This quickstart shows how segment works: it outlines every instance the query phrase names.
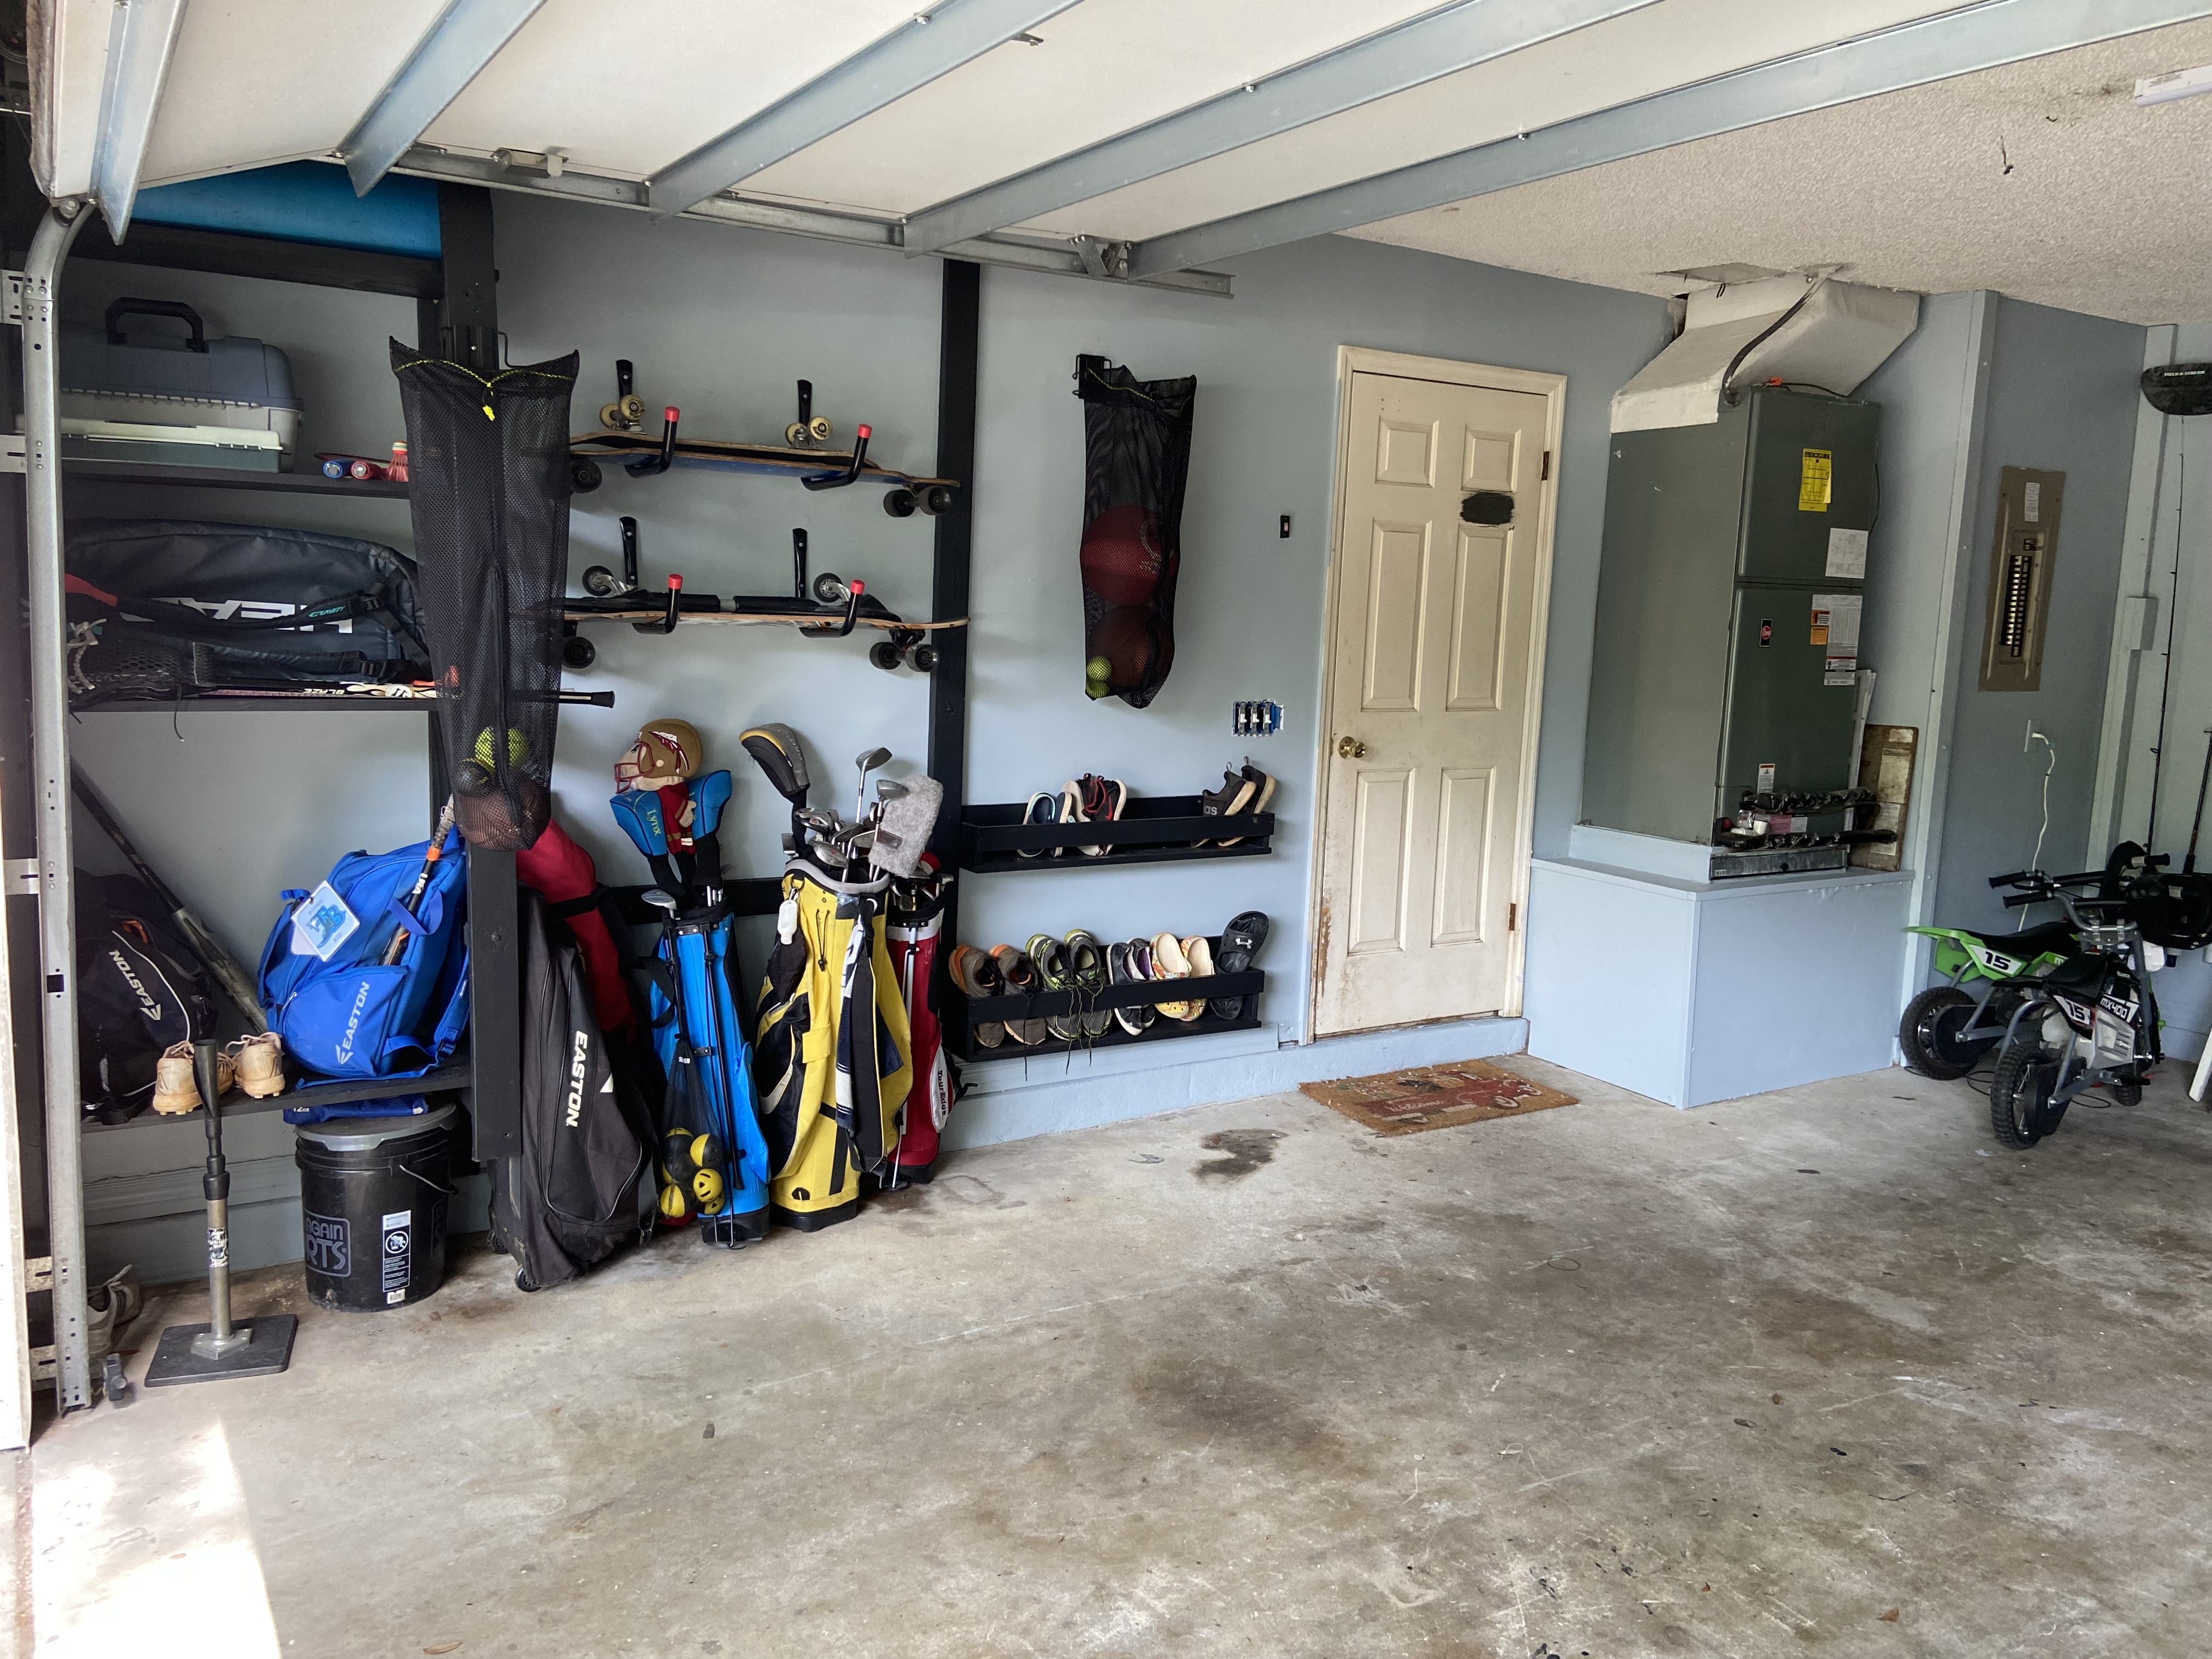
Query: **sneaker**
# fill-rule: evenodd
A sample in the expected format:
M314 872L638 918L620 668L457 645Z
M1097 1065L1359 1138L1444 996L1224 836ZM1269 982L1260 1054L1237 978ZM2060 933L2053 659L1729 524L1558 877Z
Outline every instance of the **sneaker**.
M1252 814L1266 811L1275 791L1276 780L1251 763L1248 758L1237 774L1254 791L1245 805L1232 810ZM1243 837L1231 837L1219 842L1218 845L1226 847L1237 845Z
M1057 792L1038 791L1030 797L1025 807L1023 820L1024 827L1055 825L1060 822L1060 796ZM1017 856L1023 859L1035 859L1048 850L1054 857L1059 855L1060 848L1017 848Z
M1071 781L1062 786L1060 800L1059 822L1063 825L1081 823L1089 821L1084 801L1084 789L1078 781ZM1079 849L1086 854L1095 855L1091 848L1086 846Z
M1210 939L1204 936L1189 936L1180 940L1186 961L1189 963L1191 978L1211 980L1216 973ZM1202 1017L1211 1009L1211 1002L1202 1000L1194 1005L1198 1012L1192 1018Z
M1152 980L1159 981L1187 979L1191 976L1191 966L1182 950L1182 943L1173 933L1163 932L1152 939ZM1198 1001L1161 1001L1155 1005L1160 1015L1181 1021L1195 1021L1204 1006Z
M1107 962L1110 984L1117 986L1141 982L1149 978L1150 948L1142 940L1114 945L1107 951ZM1134 1036L1150 1027L1157 1015L1151 1005L1138 1005L1131 1006L1115 1006L1110 1012L1123 1030Z
M1079 995L1079 1021L1085 1036L1094 1038L1106 1034L1115 1023L1110 1011L1096 1009L1093 999L1106 989L1109 982L1106 953L1096 938L1084 929L1072 930L1064 939L1066 971Z
M1048 934L1039 933L1030 938L1026 949L1046 989L1070 994L1079 989L1070 972L1067 953L1061 941ZM1065 1041L1073 1041L1079 1035L1080 1026L1077 1016L1073 1012L1048 1015L1044 1023L1049 1036Z
M990 952L1000 975L1006 994L1032 998L1045 988L1033 958L1014 946L1001 944ZM1048 1033L1047 1022L1041 1018L1024 1018L1005 1022L1007 1035L1018 1042L1031 1046L1045 1042Z
M1264 913L1249 910L1236 916L1224 927L1216 962L1217 972L1225 975L1247 971L1268 936L1269 921ZM1218 1018L1234 1020L1242 1017L1247 1005L1256 999L1231 997L1212 999L1211 1006Z
M272 1031L236 1039L226 1048L240 1089L252 1098L269 1098L283 1094L289 1085L283 1066L283 1045L280 1035Z
M1082 796L1082 806L1085 821L1110 822L1120 819L1129 795L1126 786L1121 781L1094 775L1085 775L1076 782ZM1085 845L1079 850L1096 858L1115 849L1109 844Z
M957 988L965 995L975 1000L1005 995L1006 987L995 961L988 953L969 945L957 945L949 960L948 970ZM1000 1021L978 1021L971 1028L975 1040L987 1048L995 1048L1004 1044L1008 1034L1006 1026Z
M1202 793L1200 797L1201 817L1230 816L1247 811L1258 787L1252 781L1237 771L1224 769L1223 787L1218 791ZM1202 848L1214 843L1201 839L1194 845ZM1221 845L1231 845L1234 842L1223 842Z
M200 1109L202 1104L194 1070L194 1051L190 1042L179 1042L163 1052L157 1063L153 1109L161 1115L185 1115ZM218 1051L216 1060L218 1096L228 1091L234 1084L234 1068L229 1054Z

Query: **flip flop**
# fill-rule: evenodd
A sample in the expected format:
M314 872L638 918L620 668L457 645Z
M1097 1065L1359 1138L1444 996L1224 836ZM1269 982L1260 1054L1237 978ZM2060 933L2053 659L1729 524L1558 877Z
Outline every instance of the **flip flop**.
M1066 951L1060 940L1049 934L1033 934L1027 942L1027 954L1035 965L1045 988L1059 992L1074 992L1079 988L1070 972ZM1079 1033L1079 1023L1073 1013L1048 1015L1043 1022L1050 1036L1072 1042Z
M1059 823L1060 798L1057 792L1040 791L1032 794L1025 806L1023 822L1024 828ZM1017 848L1017 856L1023 859L1035 859L1048 849L1057 857L1059 849Z
M1267 938L1270 924L1265 913L1247 911L1234 917L1224 928L1216 960L1217 972L1224 975L1246 971ZM1246 999L1238 997L1212 999L1211 1006L1217 1016L1226 1020L1241 1018Z
M1191 976L1191 964L1184 954L1181 941L1171 933L1162 932L1152 940L1152 968L1151 978L1156 981L1182 980ZM1182 1021L1194 1021L1199 1017L1204 1005L1194 1000L1159 1001L1155 1006L1162 1016Z
M1008 994L1033 997L1045 988L1034 961L1025 953L1009 945L1000 945L989 952L997 966ZM1047 1021L1033 1018L1005 1022L1007 1034L1018 1042L1033 1046L1045 1042L1048 1033Z
M987 953L970 945L957 945L948 963L948 969L957 987L968 997L979 999L1006 994L1004 981L994 959ZM1005 1024L996 1021L976 1022L972 1028L975 1039L986 1048L994 1048L1001 1046L1008 1036Z
M1192 979L1212 979L1216 971L1210 940L1206 936L1188 936L1180 941L1186 959L1190 964ZM1203 1017L1212 1006L1208 1001L1201 1000L1194 1005L1197 1009L1197 1017Z
M1106 954L1097 939L1085 930L1072 930L1064 939L1067 975L1079 994L1079 1020L1085 1035L1094 1038L1108 1032L1114 1023L1111 1011L1097 1010L1091 1000L1109 983Z
M1210 817L1234 815L1247 811L1258 789L1252 781L1235 770L1224 769L1223 787L1218 791L1202 793L1200 797L1201 816ZM1222 846L1232 845L1243 837L1237 837L1217 843ZM1215 843L1201 839L1194 845L1201 848Z

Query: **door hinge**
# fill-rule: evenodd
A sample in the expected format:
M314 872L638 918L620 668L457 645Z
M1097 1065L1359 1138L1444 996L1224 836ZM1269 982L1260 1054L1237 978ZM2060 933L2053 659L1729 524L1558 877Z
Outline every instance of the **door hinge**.
M1509 903L1508 932L1517 931L1517 902Z
M21 326L24 320L24 299L27 284L25 275L21 270L7 270L0 272L0 294L4 294L4 313L0 313L0 319L9 325Z
M1550 475L1552 455L1550 451L1547 449L1542 453L1541 468L1540 475L1540 481L1548 481Z

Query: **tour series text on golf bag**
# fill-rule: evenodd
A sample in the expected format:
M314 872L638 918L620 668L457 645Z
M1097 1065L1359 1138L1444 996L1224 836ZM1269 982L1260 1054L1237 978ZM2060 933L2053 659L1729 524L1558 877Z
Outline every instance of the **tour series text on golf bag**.
M1134 708L1146 708L1164 684L1175 657L1174 605L1180 568L1180 524L1188 469L1197 380L1194 378L1144 382L1099 356L1078 356L1077 395L1084 400L1086 465L1080 560L1085 627L1086 692L1094 700L1116 695Z
M884 927L886 944L908 1026L911 1082L900 1117L897 1143L876 1179L885 1189L929 1182L952 1100L951 1080L943 1049L933 988L950 880L937 875L932 864L920 878L892 880Z
M831 877L803 856L787 863L775 937L763 988L756 1045L763 1108L775 1172L770 1188L776 1221L805 1231L848 1218L858 1211L861 1174L881 1175L897 1141L897 1117L913 1080L906 1011L885 943L882 909L888 877L855 882Z
M294 529L170 520L83 520L70 524L66 555L73 691L81 703L133 696L173 698L195 687L246 688L415 680L428 673L428 654L416 611L412 562L389 548L358 538Z
M282 1036L285 1050L311 1073L346 1079L417 1076L433 1070L453 1054L469 1018L469 952L463 935L466 867L457 837L449 833L444 855L430 867L427 888L410 911L403 906L429 851L428 841L378 855L356 850L343 856L325 878L359 923L325 961L299 947L294 918L313 895L300 888L283 890L286 907L266 942L259 967L258 992L270 1030ZM385 965L386 948L401 928L409 935L398 963Z
M656 1139L644 1102L616 1068L592 1010L592 997L576 941L535 892L524 894L521 920L524 973L520 1154L495 1161L492 1197L493 1243L517 1260L517 1285L526 1291L568 1281L653 1230L656 1193L652 1159Z
M471 843L508 850L530 846L548 821L561 674L561 613L567 578L569 505L568 416L577 355L482 376L459 364L429 357L392 340L390 358L400 387L409 443L410 498L422 617L438 696L437 714L462 834Z
M76 878L77 1008L82 1097L88 1105L142 1106L150 1100L159 1055L169 1045L209 1036L213 1028L209 981L192 950L152 889L133 875L94 876L79 870Z

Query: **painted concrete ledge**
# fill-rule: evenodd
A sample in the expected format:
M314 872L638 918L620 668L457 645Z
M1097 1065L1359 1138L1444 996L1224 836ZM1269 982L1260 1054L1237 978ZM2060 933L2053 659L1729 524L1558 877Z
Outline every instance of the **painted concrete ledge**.
M1296 1043L1269 1030L991 1062L966 1068L969 1091L953 1107L946 1134L949 1148L972 1147L1280 1091L1304 1083L1521 1052L1527 1046L1527 1023L1521 1019L1491 1017Z

